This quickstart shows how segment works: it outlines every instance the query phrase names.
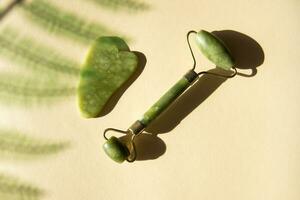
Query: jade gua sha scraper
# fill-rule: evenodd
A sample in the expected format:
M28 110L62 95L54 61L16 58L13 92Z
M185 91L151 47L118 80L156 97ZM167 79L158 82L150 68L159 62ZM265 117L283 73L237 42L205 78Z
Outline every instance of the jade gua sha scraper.
M178 81L153 105L143 114L141 118L136 121L126 130L121 130L113 128L107 128L104 132L104 137L107 141L104 143L103 148L106 154L114 161L121 163L125 160L129 162L134 162L137 156L134 139L142 133L147 126L154 120L178 97L192 85L200 75L207 74L229 78L234 77L237 73L234 64L234 59L222 41L212 34L206 31L202 30L198 32L194 31L189 31L187 35L187 40L194 63L193 67ZM124 41L119 38L113 37L101 37L96 42L92 48L81 73L81 78L78 92L79 96L79 105L84 116L91 117L97 117L105 103L118 87L127 80L131 73L133 73L137 66L137 59L129 49ZM196 34L195 41L203 55L221 69L232 72L230 75L217 74L207 71L195 72L196 62L190 43L189 38L191 34ZM126 134L131 137L129 142L123 142L115 136L107 138L106 133L112 131ZM123 53L124 49L126 53L118 61L118 69L111 69L116 67L116 60L106 58L111 56L109 53L115 54L117 50ZM111 75L110 70L116 70L116 77L112 77L112 84L106 76Z
M81 113L85 118L99 117L104 107L110 98L131 76L137 69L138 63L138 59L135 53L131 52L125 41L118 37L100 37L94 42L89 51L81 70L78 91L78 102Z

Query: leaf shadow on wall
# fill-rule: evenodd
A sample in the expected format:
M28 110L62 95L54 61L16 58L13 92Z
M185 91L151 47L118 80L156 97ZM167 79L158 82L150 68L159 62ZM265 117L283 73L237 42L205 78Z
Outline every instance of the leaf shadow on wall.
M147 135L148 138L147 145L141 145L137 145L137 160L155 159L164 154L167 147L162 145L162 140L157 137L158 134L166 133L169 132L179 125L182 120L192 112L226 81L226 78L204 74L183 94L165 111L152 123L146 128L146 132L151 134L151 141ZM246 74L239 72L237 75L245 77L251 77L257 75L257 67L263 64L264 60L264 52L261 46L252 38L242 33L231 30L225 30L223 31L214 31L213 33L223 41L231 52L235 60L236 65L234 66L239 70L250 70L252 74ZM142 144L146 144L145 138L141 137L136 137L137 144L139 139L143 139ZM208 71L218 73L220 73L220 69L216 68ZM151 147L150 153L150 157L147 152L149 147Z

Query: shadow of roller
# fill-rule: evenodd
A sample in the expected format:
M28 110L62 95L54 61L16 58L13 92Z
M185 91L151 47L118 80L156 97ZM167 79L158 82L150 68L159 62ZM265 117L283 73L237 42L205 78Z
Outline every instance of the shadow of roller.
M136 161L147 160L151 160L156 159L165 153L166 149L166 145L163 140L159 138L156 134L145 133L141 133L135 140L136 153L137 153ZM131 139L129 135L125 135L119 138L122 143L127 144L129 143Z
M262 48L257 41L256 41L252 38L242 33L236 31L230 30L224 30L220 31L217 31L211 32L223 41L231 52L233 56L235 59L235 68L243 70L248 69L252 71L251 74L246 74L239 72L238 71L238 75L246 77L252 77L256 75L257 71L257 67L258 67L263 64L265 56Z

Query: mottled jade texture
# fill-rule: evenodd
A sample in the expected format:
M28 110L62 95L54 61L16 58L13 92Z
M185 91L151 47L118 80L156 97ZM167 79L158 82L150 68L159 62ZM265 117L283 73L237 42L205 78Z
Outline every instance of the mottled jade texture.
M136 71L138 64L138 58L134 53L129 51L129 48L125 42L125 41L118 37L100 37L94 42L89 51L86 59L81 69L78 90L78 102L80 110L83 116L88 118L97 117L100 115L102 110L109 99L130 77Z
M129 151L126 146L119 141L119 139L113 136L110 138L104 143L103 148L106 154L113 160L119 163L121 163L125 160L126 160L129 155Z
M184 77L183 77L160 98L153 106L152 105L148 111L147 110L139 121L144 125L146 126L149 124L173 102L179 95L181 95L190 84L190 82Z
M197 33L196 38L196 43L200 49L203 54L218 67L222 68L223 69L228 70L234 66L234 60L228 49L226 47L222 41L212 34L206 31L202 30Z

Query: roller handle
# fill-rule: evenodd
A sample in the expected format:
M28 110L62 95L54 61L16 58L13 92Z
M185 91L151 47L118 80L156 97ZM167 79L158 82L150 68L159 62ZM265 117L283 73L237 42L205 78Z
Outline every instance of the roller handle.
M141 118L141 119L137 120L128 130L134 134L137 134L141 132L153 121L165 110L189 87L198 76L198 75L195 71L191 70L190 70L165 93L162 97L145 112Z

